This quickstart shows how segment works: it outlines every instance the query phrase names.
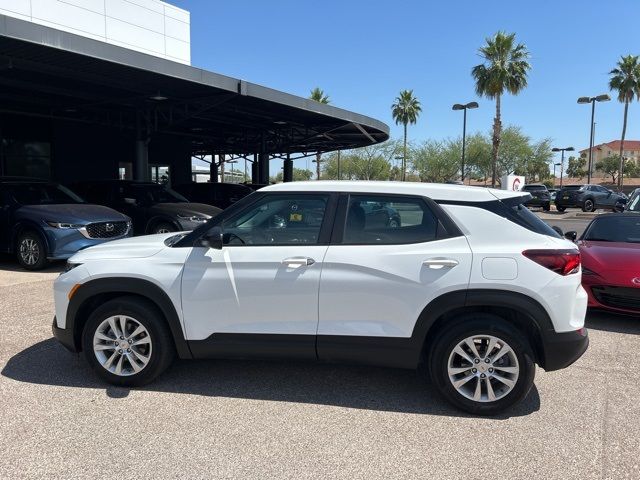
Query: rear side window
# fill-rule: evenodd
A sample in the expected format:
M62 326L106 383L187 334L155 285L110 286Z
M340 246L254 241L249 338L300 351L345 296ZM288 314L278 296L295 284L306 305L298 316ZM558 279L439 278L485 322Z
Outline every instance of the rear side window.
M419 198L397 196L351 195L349 200L347 212L343 244L406 244L426 242L437 239L439 222L436 217L423 200Z

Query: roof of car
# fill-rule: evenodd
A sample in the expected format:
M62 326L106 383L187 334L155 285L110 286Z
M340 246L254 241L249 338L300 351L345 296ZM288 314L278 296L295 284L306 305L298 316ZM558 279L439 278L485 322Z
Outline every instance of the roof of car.
M289 192L293 191L326 192L343 192L417 195L426 196L435 200L451 201L482 202L528 195L526 192L500 190L481 187L433 183L403 182L373 181L305 181L303 182L290 182L273 185L262 188L260 192Z

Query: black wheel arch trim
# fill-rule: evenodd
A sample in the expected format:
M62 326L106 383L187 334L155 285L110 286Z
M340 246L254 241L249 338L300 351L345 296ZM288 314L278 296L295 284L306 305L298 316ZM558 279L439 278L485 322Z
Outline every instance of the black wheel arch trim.
M73 331L73 351L81 351L81 333L80 326L86 318L77 323L79 316L83 314L83 307L87 306L87 303L98 296L106 294L115 297L130 295L136 295L144 298L157 307L164 316L172 334L178 356L183 359L193 358L192 354L184 335L181 322L175 307L166 293L158 286L147 280L128 277L110 277L90 280L79 287L71 298L67 309L65 330Z
M161 223L166 223L172 225L177 230L175 231L180 231L182 227L179 225L177 220L171 218L161 214L159 214L149 219L146 225L145 232L146 234L150 234L157 225Z
M42 227L35 222L28 220L20 220L13 226L9 248L10 248L10 253L17 253L15 247L19 236L25 231L33 231L41 238L44 244L47 254L51 251L52 247L49 240Z

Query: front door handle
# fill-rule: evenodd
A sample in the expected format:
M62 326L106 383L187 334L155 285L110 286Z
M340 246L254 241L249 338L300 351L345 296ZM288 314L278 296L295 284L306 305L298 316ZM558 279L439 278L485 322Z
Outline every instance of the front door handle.
M315 260L311 258L307 257L290 257L282 260L282 264L291 267L310 266L314 264Z
M459 264L457 260L445 258L434 258L423 261L423 265L431 269L453 268Z

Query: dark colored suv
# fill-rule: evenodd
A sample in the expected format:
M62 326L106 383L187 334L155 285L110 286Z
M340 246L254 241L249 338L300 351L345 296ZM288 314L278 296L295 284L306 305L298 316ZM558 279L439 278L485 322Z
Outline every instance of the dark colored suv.
M207 204L223 209L227 208L237 201L254 192L253 190L245 185L232 183L197 183L193 182L188 184L174 185L173 189L191 201Z
M111 207L131 217L135 235L165 233L177 231L190 231L220 213L221 209L208 205L190 202L180 194L160 184L149 182L140 182L124 180L84 181L73 186L74 190L91 202Z
M569 185L564 187L557 193L555 201L558 212L564 212L566 208L573 207L581 208L584 212L592 212L598 209L610 209L614 211L622 211L627 201L626 195L615 193L609 189L600 185L590 185Z
M551 196L545 184L527 184L521 190L531 194L532 198L523 204L528 207L542 207L546 211L550 211Z
M131 236L131 223L128 217L104 206L88 204L74 193L61 185L42 180L13 177L0 177L0 252L15 253L21 266L29 270L37 270L45 267L49 260L62 260L70 257L81 249L115 239Z

